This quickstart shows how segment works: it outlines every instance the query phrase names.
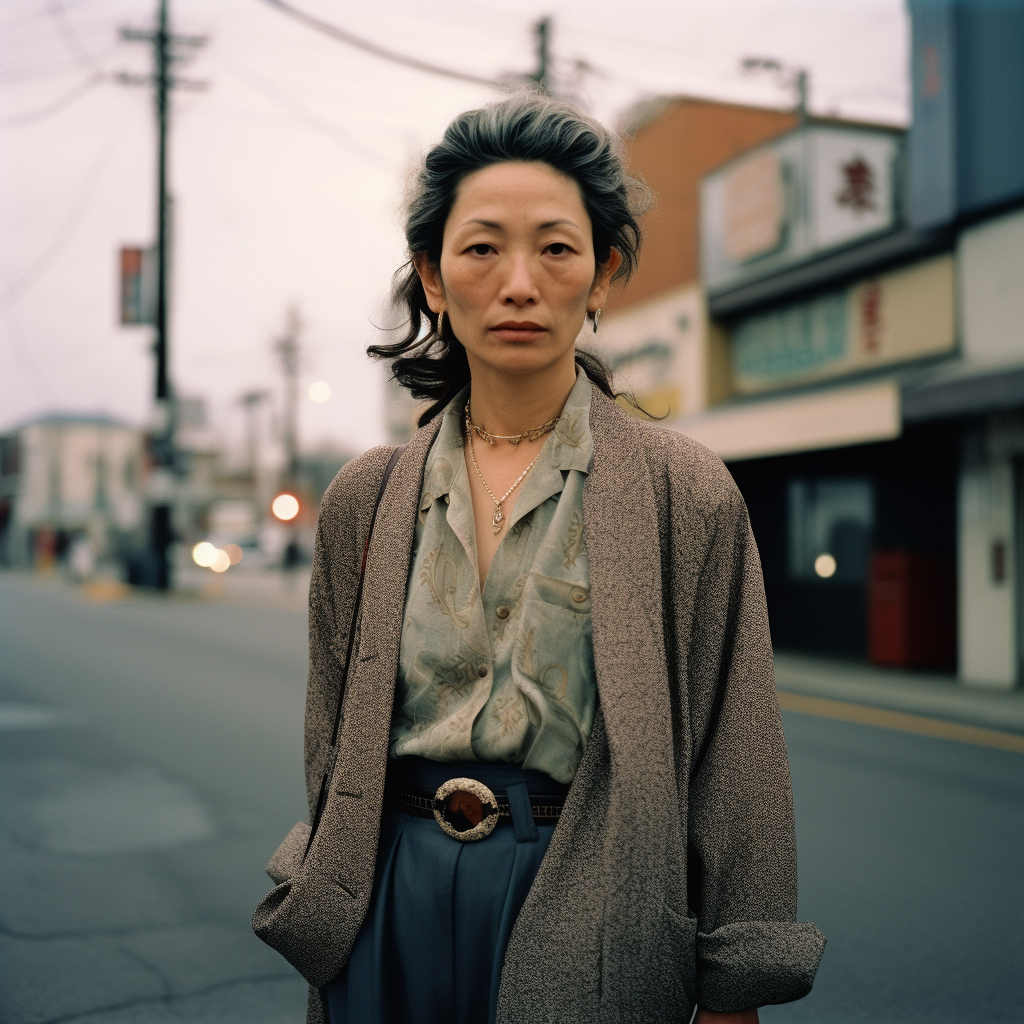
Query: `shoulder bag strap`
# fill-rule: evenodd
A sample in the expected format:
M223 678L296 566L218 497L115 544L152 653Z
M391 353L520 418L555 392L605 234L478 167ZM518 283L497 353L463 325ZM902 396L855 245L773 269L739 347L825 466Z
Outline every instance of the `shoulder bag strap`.
M343 684L339 691L332 732L330 750L321 783L314 815L303 858L307 855L320 822L325 804L327 794L337 755L337 745L342 715L343 703L360 609L369 547L379 508L389 479L395 466L409 445L405 444L395 449L391 455L384 471L371 516L363 552L348 638L346 655L342 674Z
M386 465L371 516L361 561L359 577L353 608L352 618L348 635L346 655L343 670L343 680L346 685L353 649L364 583L368 551L380 505L389 479L396 464L408 446L407 444L395 449ZM344 690L344 685L338 699L332 732L331 747L336 748L342 713Z

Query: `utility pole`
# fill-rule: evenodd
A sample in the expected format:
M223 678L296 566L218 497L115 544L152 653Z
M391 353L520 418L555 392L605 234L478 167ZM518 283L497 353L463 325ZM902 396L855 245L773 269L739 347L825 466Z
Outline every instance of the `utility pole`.
M286 484L295 487L298 481L299 463L297 422L298 412L298 378L300 359L300 337L302 325L297 307L291 306L286 316L285 332L273 345L280 359L284 381L284 408L282 434L287 459L286 468Z
M247 459L250 473L253 479L254 493L258 488L258 482L260 462L259 457L259 435L257 414L258 408L268 397L268 392L264 390L253 390L242 395L239 400L245 409L247 442Z
M551 17L543 17L534 24L534 33L536 42L537 62L537 71L527 77L536 83L536 87L541 94L552 95L551 84L550 51Z
M807 69L801 69L796 70L795 79L795 85L797 97L798 112L801 126L806 125L808 118L808 92L809 86Z
M171 51L176 44L195 49L207 42L204 36L172 36L169 26L168 0L159 0L155 30L149 31L126 27L121 29L121 39L151 44L153 53L153 76L140 76L123 73L116 77L122 85L153 85L157 135L156 298L154 319L155 397L159 414L158 435L153 439L152 456L164 483L151 508L150 537L151 568L147 582L161 590L170 589L171 577L168 550L174 538L170 492L173 488L173 475L178 471L174 440L176 421L174 397L168 370L168 324L169 304L168 281L170 249L170 199L168 187L168 155L169 91L175 87L203 89L206 84L184 80L171 75L171 62L181 59Z
M809 97L809 74L806 68L798 68L784 63L776 58L754 56L745 58L741 62L742 70L746 73L765 72L773 75L780 84L793 90L796 98L796 107L801 127L806 125L809 119L808 101Z
M289 309L286 316L285 332L273 345L280 359L284 380L284 401L282 434L286 455L286 467L282 489L291 492L297 499L299 488L298 408L298 377L300 365L300 337L302 325L297 308L293 305ZM284 552L283 566L287 571L296 568L301 560L301 554L296 526L293 513L289 523L289 539Z
M252 496L258 523L263 523L265 504L269 498L265 491L260 455L259 432L259 407L270 397L266 390L252 390L243 394L239 399L245 411L246 423L247 461L252 487Z
M167 355L168 342L167 331L168 296L167 292L168 264L168 233L167 146L169 72L167 0L160 0L157 27L153 34L157 136L157 251L156 334L155 344L156 368L155 399L168 404L172 396L168 380Z

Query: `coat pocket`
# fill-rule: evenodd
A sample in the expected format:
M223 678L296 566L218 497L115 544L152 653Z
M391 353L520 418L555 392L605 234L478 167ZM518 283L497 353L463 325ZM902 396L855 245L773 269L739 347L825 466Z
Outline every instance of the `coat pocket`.
M298 822L289 832L275 852L266 867L266 872L276 885L288 880L298 873L302 863L310 835L311 827L305 822Z

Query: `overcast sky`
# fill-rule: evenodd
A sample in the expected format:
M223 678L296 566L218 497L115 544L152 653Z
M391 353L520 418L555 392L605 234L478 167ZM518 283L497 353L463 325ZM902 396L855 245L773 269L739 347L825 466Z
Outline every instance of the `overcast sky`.
M171 373L180 394L206 397L214 423L230 435L240 428L239 394L255 387L276 388L280 379L270 347L292 302L305 320L301 434L306 445L328 440L358 450L382 441L382 370L363 355L403 250L399 209L405 176L453 114L496 97L494 90L426 75L359 52L298 23L261 0L172 0L173 28L210 40L181 74L209 84L204 92L178 92L174 98L171 175L175 204ZM151 93L111 81L118 71L148 72L149 47L118 40L120 26L150 27L156 0L1 0L0 16L0 430L47 412L102 412L141 424L151 414L152 368L150 329L117 326L117 251L122 244L149 244L154 234L154 134ZM534 69L531 23L545 13L554 19L552 44L561 85L610 126L639 98L678 93L781 106L791 103L791 93L770 79L742 74L739 61L746 55L767 55L810 70L812 110L892 123L907 121L907 19L901 0L377 0L291 0L298 7L394 50L488 77ZM305 398L306 387L316 379L330 383L334 398L319 406Z

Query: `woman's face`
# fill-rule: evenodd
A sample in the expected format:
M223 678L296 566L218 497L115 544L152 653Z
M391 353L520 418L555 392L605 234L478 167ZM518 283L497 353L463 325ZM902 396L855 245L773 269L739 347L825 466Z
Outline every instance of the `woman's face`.
M472 372L481 366L516 374L536 373L573 359L574 344L587 313L603 306L611 277L621 260L614 249L606 266L596 267L591 224L576 182L543 163L508 162L489 166L464 178L445 226L440 266L434 268L422 255L415 260L432 310L446 313L454 334L465 347Z

